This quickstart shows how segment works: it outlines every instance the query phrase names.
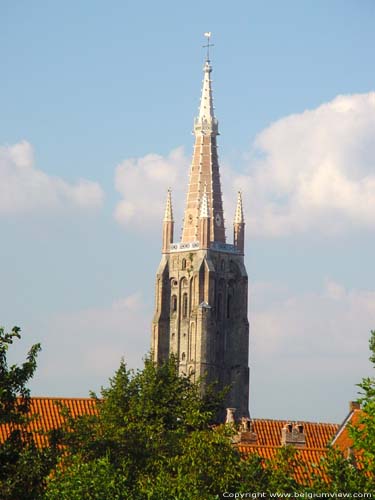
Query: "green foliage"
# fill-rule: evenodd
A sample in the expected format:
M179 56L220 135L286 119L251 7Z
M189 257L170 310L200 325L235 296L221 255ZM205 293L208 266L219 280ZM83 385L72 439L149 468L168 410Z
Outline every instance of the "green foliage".
M200 384L193 384L189 378L178 376L178 362L173 357L161 366L146 358L143 370L129 371L123 361L99 399L94 393L98 407L98 415L72 418L65 408L66 423L50 436L50 446L39 450L26 430L28 420L29 394L26 384L34 373L39 345L33 346L24 365L8 367L6 354L14 339L19 337L19 329L14 329L10 335L0 330L0 423L7 423L11 430L8 440L0 446L0 488L2 500L24 500L42 498L46 500L106 499L159 500L212 500L221 496L224 491L241 493L256 492L288 494L314 492L374 492L375 428L375 380L367 377L360 383L363 412L360 423L350 429L353 442L353 453L346 457L338 450L330 449L312 476L301 459L298 450L291 447L280 448L273 459L264 459L253 453L245 461L230 441L235 431L231 426L213 426L213 419L220 406L219 398L209 391L203 398ZM370 338L371 360L375 364L375 332ZM60 462L55 463L60 452Z
M358 458L358 462L366 473L369 480L375 483L375 377L365 377L358 386L360 389L360 397L358 401L361 405L361 414L358 422L349 427L349 433L353 440L353 450L356 454ZM371 331L371 336L369 341L370 353L370 359L375 369L375 331Z
M246 492L250 491L255 492L266 492L270 481L270 476L272 472L270 468L266 466L267 461L259 456L257 453L252 453L245 460L241 460L240 467L241 465L241 484L238 490L240 492Z
M365 492L369 492L368 485L369 487L368 479L364 473L358 469L354 455L344 456L341 450L331 447L328 451L327 456L321 461L320 468L325 471L326 480L320 475L315 478L314 486L321 491L325 491L333 493L344 492L348 493Z
M56 473L48 479L46 492L44 496L45 500L125 500L131 498L126 486L126 473L117 469L112 465L107 457L97 459L87 462L83 461L81 456L73 456L68 460L64 460L59 463Z
M348 431L353 443L351 449L347 450L346 456L339 450L334 448L330 448L327 455L319 466L326 472L326 482L320 477L316 477L314 483L315 487L328 492L345 492L349 493L362 492L375 493L375 396L375 379L369 377L363 379L358 386L361 390L361 398L358 400L361 404L361 413L358 421L348 426ZM375 365L375 331L372 331L369 343L371 355L369 360Z
M172 358L167 362L158 366L146 358L144 370L135 372L127 369L123 361L107 389L102 389L102 399L97 399L99 411L97 416L67 420L63 442L66 446L68 461L47 485L47 498L64 498L62 492L69 491L81 476L82 492L86 490L92 482L93 471L100 464L109 467L109 482L119 473L123 479L118 495L135 499L171 499L192 500L204 498L208 500L226 490L237 491L242 487L245 476L251 470L250 466L246 467L230 440L232 429L225 426L212 427L211 422L217 407L217 399L207 396L202 399L200 387L192 383L189 378L178 376L177 361ZM252 467L260 477L262 473L262 464L253 462Z
M8 437L0 446L0 488L2 500L22 500L35 499L43 488L43 482L53 463L54 448L38 449L35 444L31 434L27 430L27 425L30 420L28 413L30 404L30 394L27 384L35 372L37 355L40 350L40 345L36 344L31 347L23 364L8 366L7 356L9 348L15 340L20 338L20 331L19 327L14 327L11 333L5 333L0 327L0 424L8 426Z
M15 424L22 423L29 408L30 392L27 386L28 381L32 378L36 368L36 361L37 355L41 348L39 344L33 345L29 351L25 362L21 366L13 365L9 367L7 360L7 355L9 348L15 340L20 338L20 327L14 327L10 333L4 333L4 329L0 327L0 424L8 424L12 426Z
M55 455L50 448L39 449L33 442L31 438L26 441L23 435L21 439L16 439L10 438L4 443L0 445L0 484L1 500L34 500L38 498L44 490L46 478L55 462Z
M297 469L304 471L305 465L299 457L296 449L290 445L279 449L274 458L267 461L266 466L269 472L268 480L266 487L266 491L270 493L278 492L279 493L291 493L301 491L304 485L298 482L295 478L295 473Z

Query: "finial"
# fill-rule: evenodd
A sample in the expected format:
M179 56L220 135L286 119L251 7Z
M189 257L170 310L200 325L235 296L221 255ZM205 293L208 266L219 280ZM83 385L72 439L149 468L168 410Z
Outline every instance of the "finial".
M194 123L194 131L195 135L205 135L218 136L218 122L215 116L213 103L213 99L210 74L211 74L212 70L209 59L209 48L214 45L210 43L211 32L206 32L205 35L208 40L206 45L203 46L207 48L207 58L203 68L204 74L201 98L199 110L199 114Z
M235 224L239 224L244 223L244 218L242 200L242 195L241 191L238 191L237 203L234 221Z
M207 188L207 184L205 183L203 195L201 201L200 214L200 218L209 218L209 208L208 203Z
M204 35L207 39L207 44L203 46L203 48L207 48L206 62L208 62L210 61L209 54L209 48L213 46L214 46L214 44L210 44L211 32L205 32Z
M173 222L173 216L172 203L171 192L171 188L168 188L167 196L166 209L165 207L164 221L167 222Z

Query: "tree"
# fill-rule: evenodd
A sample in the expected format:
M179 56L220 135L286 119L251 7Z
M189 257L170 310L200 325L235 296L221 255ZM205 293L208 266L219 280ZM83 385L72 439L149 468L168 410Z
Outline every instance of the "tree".
M15 339L20 339L20 331L19 327L14 327L10 333L5 333L3 328L0 328L0 424L7 429L7 438L0 446L0 488L2 500L22 500L35 499L43 489L43 482L51 467L53 461L50 447L44 450L37 447L31 434L26 428L30 420L29 412L30 404L30 392L27 386L35 371L37 355L40 350L40 344L36 344L31 347L23 364L19 366L14 364L8 367L7 354Z
M374 485L375 481L375 377L365 377L358 386L360 389L360 397L358 401L361 405L361 413L358 422L349 427L349 433L353 441L353 450L359 465L368 479L369 484ZM375 331L371 331L369 343L370 353L370 359L375 369Z
M308 476L308 473L305 471L306 467L305 463L302 461L298 454L298 450L292 446L286 446L280 448L272 459L267 460L266 465L269 475L267 479L266 490L269 493L292 493L300 491L304 491L307 484L302 484L298 482L295 476L297 469L301 472L300 476Z
M136 372L127 369L123 361L106 389L102 389L100 399L95 394L99 413L94 416L82 416L77 419L67 418L62 434L66 453L47 483L46 500L85 498L99 500L104 498L144 500L197 500L203 498L209 500L220 497L223 492L263 492L267 495L278 493L283 494L314 492L372 492L374 457L374 413L375 383L373 379L364 379L361 384L364 415L360 426L352 431L356 449L364 458L358 468L355 454L346 459L339 450L329 449L326 457L316 467L316 474L311 474L312 463L307 468L298 450L291 447L281 448L272 459L264 459L253 453L244 461L230 440L236 430L230 426L212 424L219 402L211 393L202 398L200 386L192 383L189 378L178 376L178 361L172 358L162 365L155 365L150 359L146 359L144 369ZM375 333L369 343L373 353L371 360L375 361Z
M344 456L341 450L336 449L332 447L328 450L327 456L321 461L319 469L324 472L324 476L318 473L314 479L314 487L318 490L330 492L340 492L353 493L360 492L375 493L375 382L375 378L366 377L358 386L361 390L358 402L361 403L361 411L359 419L356 423L348 426L349 435L352 440L352 449L348 456ZM375 331L371 331L369 344L371 354L369 360L375 365Z
M96 459L86 462L82 461L79 457L73 456L70 460L66 460L59 465L53 477L49 478L46 492L44 496L44 500L80 500L84 499L113 500L125 500L131 497L127 489L126 482L126 475L112 465L107 457Z
M344 492L350 494L361 492L370 492L369 487L368 479L361 469L359 470L354 456L345 457L341 450L329 446L327 454L321 461L317 473L314 477L313 484L315 491L324 491L334 493Z
M29 410L30 398L30 392L27 386L28 381L32 378L36 368L36 361L37 355L41 348L40 344L36 344L32 346L27 355L26 361L21 366L13 365L9 367L7 360L7 355L9 348L13 343L15 339L20 339L20 327L14 327L10 333L4 333L4 329L0 327L0 424L9 424L13 432L14 426L23 422Z
M177 360L172 358L163 364L155 365L150 359L146 359L144 369L136 372L127 369L123 361L107 388L101 391L101 399L97 398L98 416L66 419L63 442L67 452L58 472L50 477L45 498L52 500L63 498L62 492L70 491L79 479L81 491L87 491L95 483L88 498L97 499L103 498L102 488L114 483L122 485L116 492L119 498L131 498L135 500L151 499L160 500L173 498L179 500L212 499L224 491L239 491L252 480L247 475L251 467L245 467L240 455L231 443L232 428L225 426L213 426L211 422L219 404L213 394L202 397L199 385L193 384L188 377L179 377ZM93 479L99 466L107 471L108 480L97 482ZM261 478L263 470L260 462L254 463L252 468ZM122 483L117 481L118 476L122 478Z

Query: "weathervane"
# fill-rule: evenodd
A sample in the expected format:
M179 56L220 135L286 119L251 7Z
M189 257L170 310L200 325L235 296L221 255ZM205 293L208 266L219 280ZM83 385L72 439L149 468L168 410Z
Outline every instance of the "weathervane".
M207 48L207 57L206 59L209 63L209 48L215 45L210 43L211 32L205 32L204 35L207 39L207 44L203 46L203 48Z

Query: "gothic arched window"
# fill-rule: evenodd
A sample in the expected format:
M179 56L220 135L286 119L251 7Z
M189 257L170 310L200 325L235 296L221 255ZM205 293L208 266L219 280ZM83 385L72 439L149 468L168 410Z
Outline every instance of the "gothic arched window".
M172 295L171 302L171 308L172 312L176 312L177 310L177 297L176 295Z
M227 318L230 318L231 314L232 298L232 296L230 295L228 295L227 300Z
M188 297L187 293L184 293L183 296L182 313L183 317L185 317L187 316L188 306Z

